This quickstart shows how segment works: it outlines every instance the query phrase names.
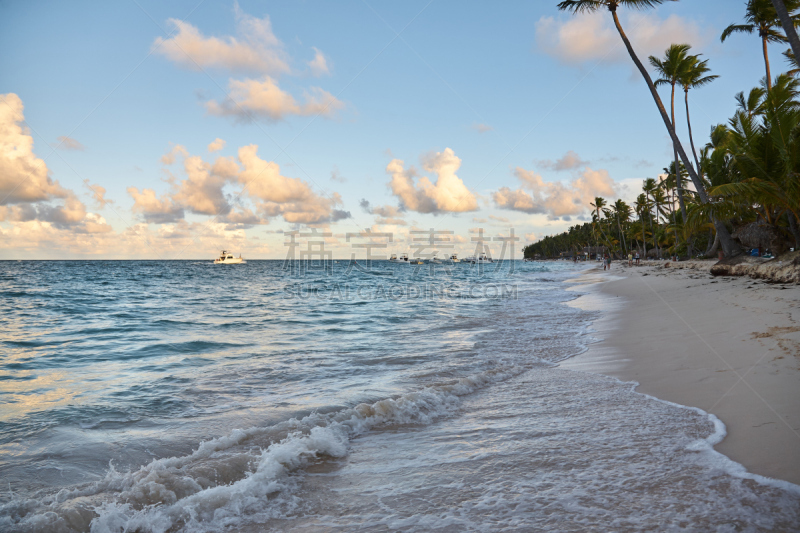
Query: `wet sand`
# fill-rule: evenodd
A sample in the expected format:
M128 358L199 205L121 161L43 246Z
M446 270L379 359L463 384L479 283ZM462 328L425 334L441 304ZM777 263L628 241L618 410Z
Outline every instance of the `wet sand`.
M688 269L680 270L650 266L631 267L615 262L610 271L604 272L601 266L588 271L577 280L577 289L590 292L571 303L582 308L603 310L603 316L592 325L599 341L583 354L561 364L563 368L599 373L639 383L637 391L676 403L700 408L719 417L727 426L727 437L715 448L756 474L800 484L800 285L770 284L745 278L713 278L707 271Z

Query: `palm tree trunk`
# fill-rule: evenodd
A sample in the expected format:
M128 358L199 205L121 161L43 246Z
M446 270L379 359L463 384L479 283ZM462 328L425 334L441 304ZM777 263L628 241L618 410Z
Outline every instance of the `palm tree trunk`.
M771 0L774 6L778 15L785 33L790 43L792 49L796 58L800 58L800 40L795 29L792 21L784 4L783 0Z
M720 241L718 232L716 233L712 243L706 251L704 257L708 258L713 256L716 251L719 247Z
M797 219L793 213L789 211L787 214L790 230L794 237L795 241L795 250L800 250L800 229L798 228Z
M679 170L680 168L676 145L673 143L674 162L675 168L677 189L678 193L679 203L682 215L685 221L686 216L685 205L683 196L682 181L682 177ZM675 127L675 112L674 108L675 84L672 84L671 103L671 119L673 130Z
M768 45L766 36L762 36L762 45L764 58L765 62L767 86L768 92L771 92L772 84L770 68L768 53Z
M694 158L696 166L696 170L701 177L702 175L702 170L697 156L697 152L694 145L690 119L688 99L688 88L685 91L685 104L686 108L687 124L689 133L690 143L692 154Z
M648 73L644 66L638 58L620 23L616 11L616 6L609 6L616 28L626 47L627 51L645 80L661 115L662 119L683 162L696 189L702 203L708 203L708 197L702 182L694 171L670 121L662 102ZM741 253L722 221L714 221L724 251L726 256L732 257Z

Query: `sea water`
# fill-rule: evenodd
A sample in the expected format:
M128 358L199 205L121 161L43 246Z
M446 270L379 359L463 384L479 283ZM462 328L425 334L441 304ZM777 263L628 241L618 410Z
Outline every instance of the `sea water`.
M597 313L566 305L580 293L565 290L586 265L509 262L484 266L326 263L315 264L260 261L221 266L203 262L6 262L0 265L0 531L93 532L250 531L632 531L649 530L764 531L799 530L800 487L752 475L711 448L724 436L724 426L711 415L635 393L633 384L557 367L559 362L586 349Z

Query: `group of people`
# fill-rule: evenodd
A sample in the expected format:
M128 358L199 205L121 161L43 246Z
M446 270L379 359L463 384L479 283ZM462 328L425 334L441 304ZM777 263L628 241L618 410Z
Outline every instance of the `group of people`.
M628 253L628 266L640 265L640 256L638 250L634 253ZM604 270L610 270L612 261L612 257L608 254L604 254L603 264Z

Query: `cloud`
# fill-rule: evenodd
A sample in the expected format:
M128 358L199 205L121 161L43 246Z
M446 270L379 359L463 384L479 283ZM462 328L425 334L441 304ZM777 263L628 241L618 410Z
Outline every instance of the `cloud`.
M209 153L211 153L222 150L225 147L226 143L223 139L217 138L209 144L207 148Z
M493 127L483 123L475 123L470 127L473 129L479 132L480 133L485 133L494 130L494 128Z
M552 17L542 17L535 24L536 41L538 50L566 64L577 64L602 60L608 63L630 63L630 58L607 11L601 10L600 12L571 16L567 19L556 19ZM675 15L663 19L654 14L626 13L622 24L639 57L645 58L649 55L661 55L670 44L678 42L691 43L697 47L707 43L712 32L701 29L695 21Z
M244 168L236 179L246 187L250 196L258 202L258 208L266 218L280 215L289 223L317 224L334 222L351 217L349 212L337 209L342 203L340 195L334 192L329 198L315 194L307 183L298 178L291 178L280 175L280 168L276 163L264 161L257 156L258 145L249 145L239 149L238 158Z
M304 92L304 102L300 105L292 95L280 88L275 80L267 76L260 80L246 79L229 81L230 92L228 98L220 102L213 100L206 102L206 110L213 115L235 117L243 121L250 121L256 118L262 118L273 121L283 120L287 115L297 115L301 116L318 115L329 118L344 107L343 103L331 94L318 87L313 87Z
M505 217L501 217L493 215L489 215L489 219L499 222L504 223L509 223L510 221L509 219Z
M270 219L279 216L288 222L300 224L320 224L333 222L351 217L350 213L339 209L343 201L337 192L327 197L316 194L304 180L282 176L276 163L262 160L257 156L258 145L251 145L239 148L237 157L219 156L211 163L198 156L189 155L184 146L176 145L161 160L166 164L174 164L179 157L183 159L183 172L186 177L181 180L171 178L172 190L160 196L152 189L127 188L134 201L133 210L143 216L145 221L160 224L176 222L184 218L186 212L217 217L219 221L241 226L269 223ZM241 191L233 198L225 192L226 187L238 187Z
M572 170L578 168L588 165L589 161L584 160L574 151L570 150L566 154L556 161L546 160L535 161L539 166L556 171Z
M165 165L171 165L175 163L176 159L180 156L185 157L189 155L187 150L183 146L179 145L174 145L170 150L170 151L163 155L160 160Z
M108 204L112 204L115 202L112 200L105 199L106 189L98 184L90 184L87 179L83 181L90 190L92 198L96 203L98 209L102 209Z
M330 70L326 56L317 48L313 47L315 54L314 58L307 63L312 74L313 75L318 77L324 75L330 75Z
M139 213L143 215L145 222L160 224L175 222L184 218L184 210L181 206L176 204L171 198L165 195L159 198L153 189L144 189L140 192L137 187L128 187L127 191L134 200L134 205L132 209L135 213Z
M82 143L72 138L65 136L60 136L56 138L59 142L54 144L55 147L60 149L67 150L84 151L85 147Z
M242 12L236 3L235 7L236 29L236 36L214 37L207 37L197 28L190 23L175 19L169 19L167 23L177 30L176 36L166 39L157 37L153 44L153 50L181 67L196 70L207 68L213 68L236 72L251 72L276 75L290 71L287 56L280 41L273 33L269 16L259 19Z
M48 169L44 161L36 156L33 151L33 139L24 126L24 107L20 98L14 93L0 95L5 104L0 106L0 205L46 201L59 198L66 198L69 192L58 183L50 178Z
M535 233L526 233L525 236L526 241L533 242L537 241L537 237Z
M332 169L330 180L336 182L341 183L345 183L347 182L347 178L343 176L339 173L338 168L334 167L333 171Z
M492 198L499 208L519 211L531 214L546 214L552 218L579 215L588 210L589 204L597 196L614 196L616 192L616 184L606 170L594 170L588 167L576 178L566 185L561 182L545 182L541 176L531 171L517 167L514 173L523 186L515 191L505 186L492 194Z
M403 160L394 159L386 166L386 172L392 176L389 185L393 194L398 197L403 207L409 210L424 213L466 212L478 210L477 199L467 188L461 179L455 173L460 167L461 161L449 147L442 152L428 155L422 158L423 168L438 175L435 183L425 176L418 179L416 185L414 179L417 175L413 167L405 170Z

